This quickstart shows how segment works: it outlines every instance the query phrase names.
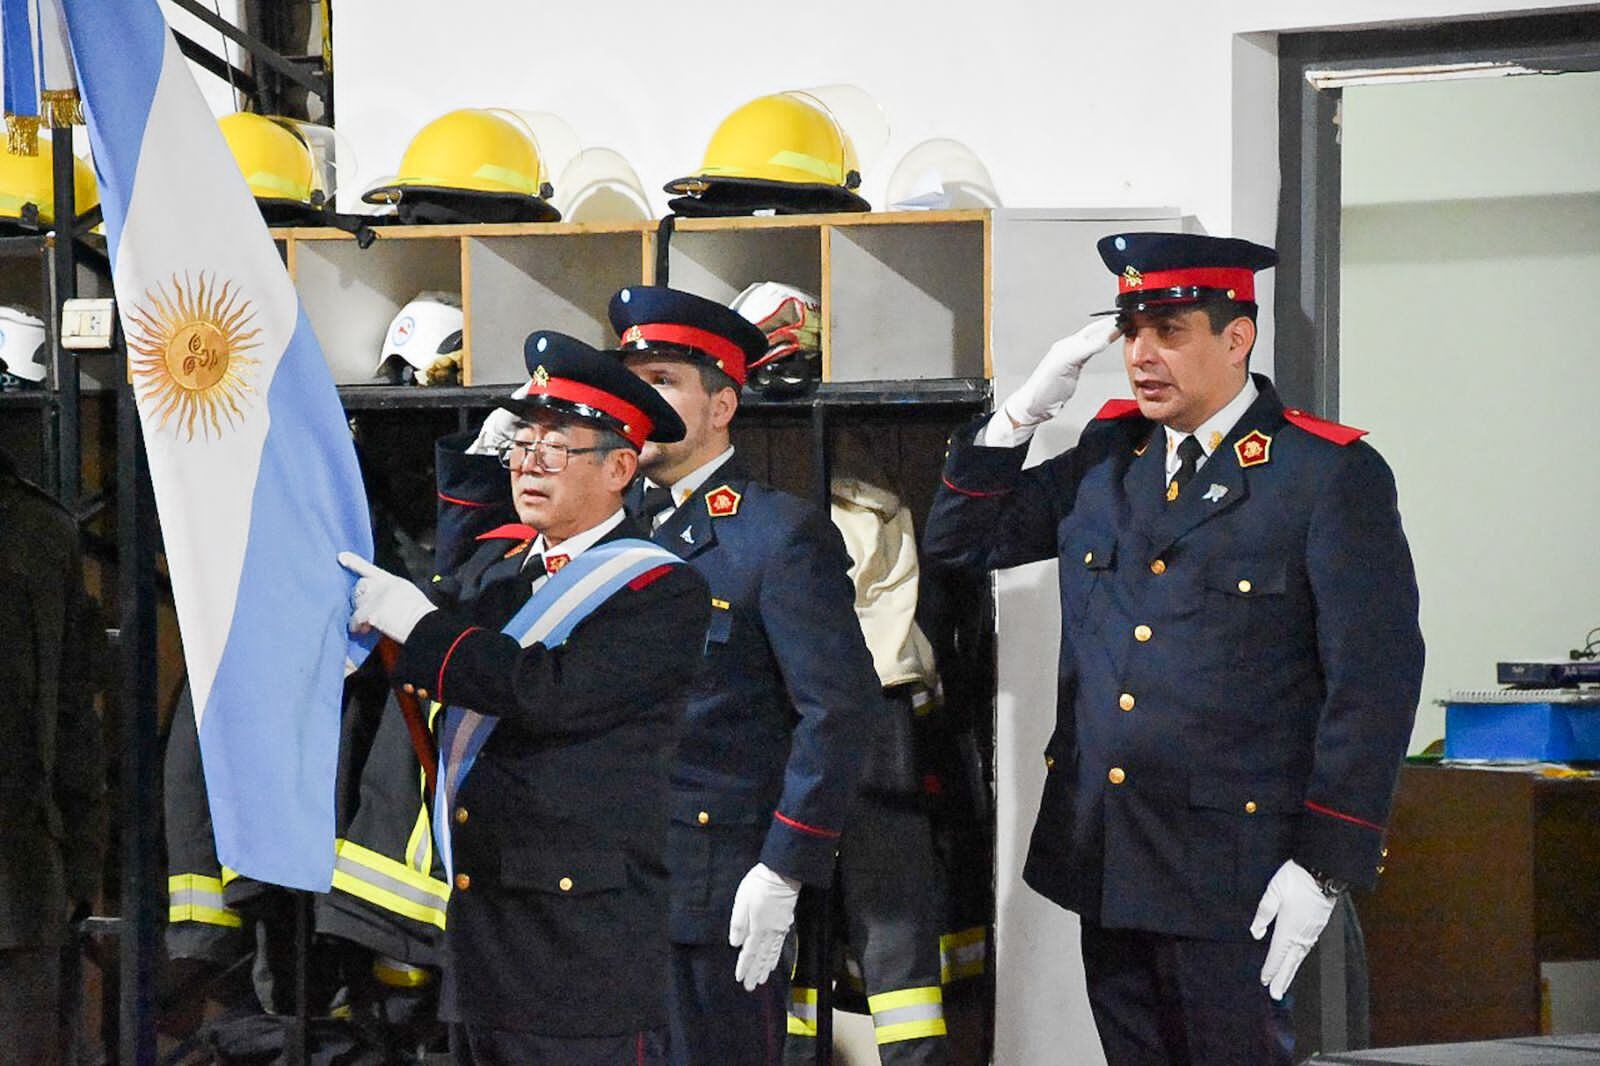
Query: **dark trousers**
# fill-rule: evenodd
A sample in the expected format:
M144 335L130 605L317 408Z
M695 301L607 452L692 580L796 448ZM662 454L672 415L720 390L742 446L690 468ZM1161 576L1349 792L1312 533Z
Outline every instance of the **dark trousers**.
M666 1034L659 1029L618 1036L592 1037L562 1037L487 1028L457 1023L450 1027L450 1050L458 1066L666 1066Z
M0 949L0 1063L33 1066L56 1066L61 1060L61 1021L60 1016L61 948L38 948Z
M1139 931L1104 928L1087 920L1082 923L1082 946L1090 1004L1109 1066L1288 1066L1292 1062L1293 1034L1289 999L1274 1003L1259 979L1268 941L1207 941Z
M733 978L738 951L723 944L694 945L672 944L670 1005L670 1060L673 1066L779 1066L783 1058L789 979L793 956L787 948L770 978L751 993Z

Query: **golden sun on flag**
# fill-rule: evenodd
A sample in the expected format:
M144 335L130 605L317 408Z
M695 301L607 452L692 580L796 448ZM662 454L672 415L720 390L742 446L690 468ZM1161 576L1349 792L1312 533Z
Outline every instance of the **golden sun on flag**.
M254 306L227 282L218 287L215 275L200 274L197 285L187 276L171 278L171 293L162 283L145 292L145 300L127 315L136 335L128 339L133 352L131 371L141 406L160 430L173 421L176 431L193 441L197 427L208 440L244 417L243 406L255 391L249 377L260 361L241 354L258 346L259 328L246 330L255 316Z

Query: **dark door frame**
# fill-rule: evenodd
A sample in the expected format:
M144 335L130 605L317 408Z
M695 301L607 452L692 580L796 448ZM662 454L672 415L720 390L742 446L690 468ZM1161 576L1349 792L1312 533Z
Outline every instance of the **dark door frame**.
M1285 401L1330 418L1338 418L1339 350L1339 258L1341 209L1339 119L1342 89L1316 89L1306 78L1311 70L1395 69L1465 62L1514 62L1533 69L1567 72L1600 70L1600 4L1578 10L1504 18L1488 18L1360 30L1287 33L1278 37L1279 153L1281 180L1276 241L1282 259L1277 269L1275 305L1275 381Z

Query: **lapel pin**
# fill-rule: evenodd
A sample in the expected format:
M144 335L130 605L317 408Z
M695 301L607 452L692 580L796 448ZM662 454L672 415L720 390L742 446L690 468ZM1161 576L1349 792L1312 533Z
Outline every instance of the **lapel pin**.
M693 527L686 527L680 535L682 540L686 543L692 545L694 541Z
M1225 496L1228 491L1226 486L1216 483L1212 483L1203 497L1204 500L1215 503L1221 500Z

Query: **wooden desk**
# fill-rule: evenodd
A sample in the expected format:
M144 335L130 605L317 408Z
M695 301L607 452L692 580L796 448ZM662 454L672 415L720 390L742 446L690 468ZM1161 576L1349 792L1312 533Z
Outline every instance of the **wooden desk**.
M1540 1031L1540 962L1600 959L1600 779L1551 779L1531 773L1408 765L1402 771L1388 843L1389 853L1377 891L1356 903L1366 936L1370 971L1372 1038L1377 1047L1537 1035Z

